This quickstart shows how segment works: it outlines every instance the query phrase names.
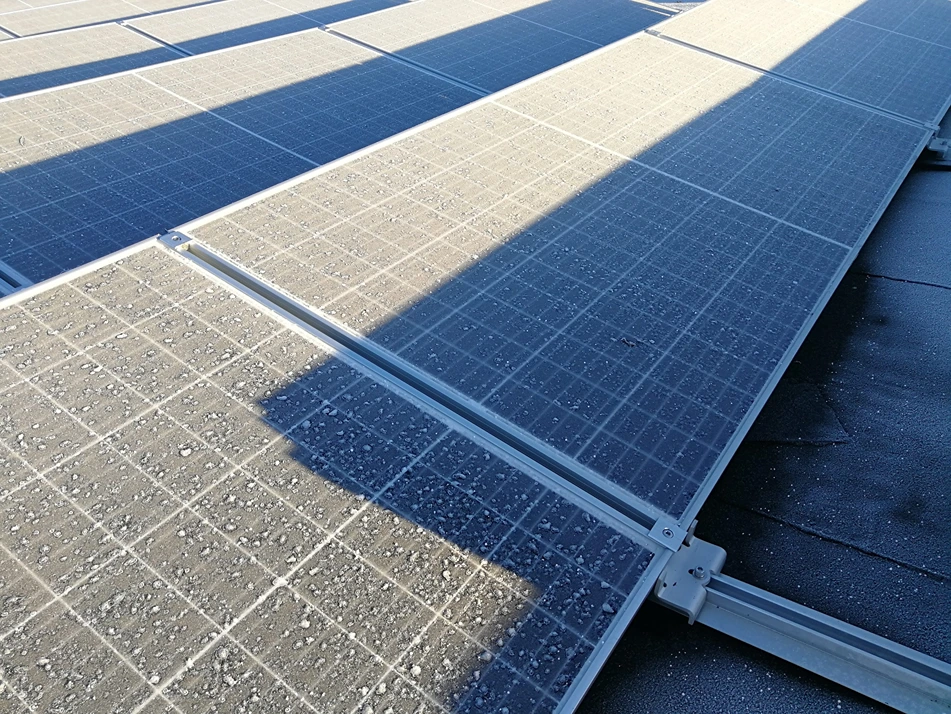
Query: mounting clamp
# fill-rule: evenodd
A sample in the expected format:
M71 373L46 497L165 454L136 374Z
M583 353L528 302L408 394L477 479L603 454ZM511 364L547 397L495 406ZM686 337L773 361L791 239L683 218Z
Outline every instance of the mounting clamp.
M667 607L686 616L690 624L694 624L706 601L707 595L707 587L714 575L719 575L726 560L726 551L722 548L699 539L690 532L684 540L679 550L671 557L656 583L652 595L653 599Z
M720 573L727 557L724 549L696 538L692 526L680 549L673 555L656 583L651 598L657 602L686 616L691 624L699 622L899 710L917 714L951 712L951 665Z

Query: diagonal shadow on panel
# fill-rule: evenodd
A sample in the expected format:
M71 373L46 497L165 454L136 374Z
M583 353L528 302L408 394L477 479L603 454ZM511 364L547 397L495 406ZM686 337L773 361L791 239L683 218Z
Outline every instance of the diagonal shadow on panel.
M345 155L470 102L478 95L451 83L360 48L358 56L374 57L339 70L326 71L300 82L287 70L286 57L273 57L287 79L282 86L250 95L232 76L233 90L220 93L223 71L212 78L191 75L187 69L202 58L144 72L143 76L188 99L213 109L213 115L146 87L119 84L139 81L128 76L0 103L0 113L7 128L0 157L4 170L0 178L0 260L36 282L224 206L307 170ZM556 53L533 47L517 57L497 59L503 83L514 82L583 54L592 46L582 41L560 45ZM484 38L497 30L505 39L532 24L507 16L421 44L434 51L443 45L484 44ZM121 111L126 99L137 102L130 117L117 116L109 128L95 126L97 104ZM164 121L143 130L140 125L156 123L151 115L172 109L188 116ZM314 41L339 43L350 52L353 46L314 30ZM267 44L256 49L261 73L267 74ZM275 42L307 42L306 36L292 36ZM175 71L179 75L169 80L154 74ZM68 113L73 103L80 105L75 116Z
M866 234L924 137L923 129L768 78L753 75L735 91L707 106L691 106L694 116L628 160L496 105L485 105L339 168L188 232L198 241L420 370L448 391L505 419L516 434L539 441L674 518L681 516L748 424L746 420ZM544 593L541 612L570 612L575 594L556 586L559 573L539 570L539 553L507 555L498 524L525 513L523 485L481 465L469 450L448 446L386 486L402 436L413 421L388 398L351 394L343 401L322 401L340 363L300 359L294 382L259 400L264 419L289 440L289 455L318 478L334 483L474 554L482 554ZM491 684L515 671L534 689L561 697L577 672L577 661L522 670L519 657L532 650L506 647L477 675L447 666L439 692L444 704L461 712L496 707L505 699ZM867 129L895 151L856 161L852 150ZM268 357L263 354L236 381L268 382ZM845 191L841 172L862 173L868 181ZM296 371L280 368L270 381L275 385ZM290 357L275 344L274 365ZM800 133L825 125L825 137ZM551 632L535 639L544 648ZM385 536L368 550L391 543Z

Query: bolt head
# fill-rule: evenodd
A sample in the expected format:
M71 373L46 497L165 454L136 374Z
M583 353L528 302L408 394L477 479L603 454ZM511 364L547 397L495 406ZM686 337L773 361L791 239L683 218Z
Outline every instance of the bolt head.
M672 529L668 527L666 527L662 530L662 535L663 533L664 537L671 538L675 535Z

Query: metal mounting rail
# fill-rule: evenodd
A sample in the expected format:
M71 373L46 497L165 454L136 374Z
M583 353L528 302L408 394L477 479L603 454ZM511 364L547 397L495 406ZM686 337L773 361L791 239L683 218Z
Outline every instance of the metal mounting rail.
M951 712L951 665L720 573L727 554L724 550L690 535L670 561L656 584L652 598L664 606L686 615L691 623L699 622L901 711L917 714Z

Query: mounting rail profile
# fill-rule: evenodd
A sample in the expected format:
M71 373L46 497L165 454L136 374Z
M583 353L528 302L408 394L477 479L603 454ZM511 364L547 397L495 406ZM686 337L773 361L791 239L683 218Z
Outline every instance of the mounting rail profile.
M727 552L690 534L670 561L655 585L652 600L689 617L690 623L699 622L901 711L917 714L951 713L951 665L720 573Z

